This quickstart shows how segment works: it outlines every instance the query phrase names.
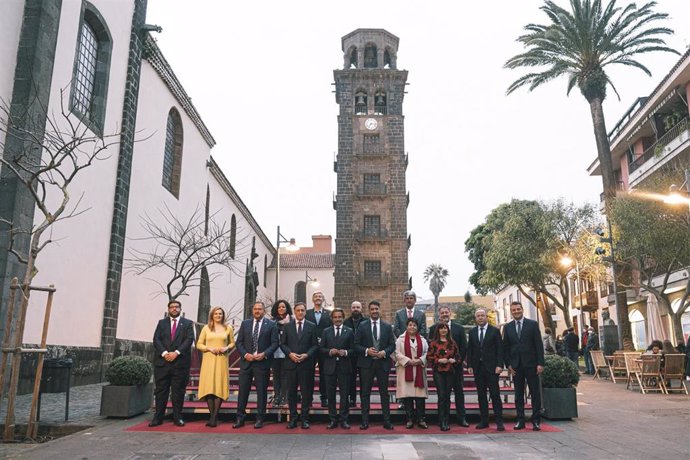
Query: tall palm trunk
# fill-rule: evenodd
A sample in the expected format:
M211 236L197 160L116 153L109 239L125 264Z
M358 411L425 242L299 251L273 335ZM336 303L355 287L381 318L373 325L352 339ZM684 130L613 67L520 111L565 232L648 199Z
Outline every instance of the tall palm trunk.
M610 221L612 214L610 211L617 193L617 184L613 168L613 163L603 110L602 104L603 100L603 96L595 96L588 99L590 107L599 162L602 176L605 203L605 211L607 218ZM627 338L632 339L631 325L629 320L626 295L625 297L625 291L618 293L618 298L616 299L617 313L617 320L620 325L620 330L622 336L620 340ZM623 271L621 266L612 258L612 268L615 274L617 286L621 286L620 280ZM609 238L614 238L610 234Z

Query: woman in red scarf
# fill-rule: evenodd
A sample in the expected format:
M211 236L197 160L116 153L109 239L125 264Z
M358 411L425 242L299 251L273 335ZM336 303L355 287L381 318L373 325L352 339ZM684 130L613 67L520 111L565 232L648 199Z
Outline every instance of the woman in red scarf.
M406 428L413 428L415 419L420 428L428 428L425 418L425 400L428 396L426 369L426 356L428 348L427 342L418 332L418 322L411 318L407 320L406 332L397 338L395 359L396 363L396 398L403 401L407 417Z
M450 394L455 376L454 372L462 372L462 366L454 366L460 358L458 346L450 336L448 324L442 322L437 324L434 330L434 335L431 339L428 352L428 361L433 370L433 376L438 396L438 406L439 422L441 431L446 431L450 430L448 422L450 409Z

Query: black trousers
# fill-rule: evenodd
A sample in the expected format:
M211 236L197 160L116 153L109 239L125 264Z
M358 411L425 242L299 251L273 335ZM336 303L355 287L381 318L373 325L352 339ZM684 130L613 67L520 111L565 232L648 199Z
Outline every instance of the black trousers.
M370 398L374 380L375 378L379 390L379 394L381 399L383 419L384 423L390 423L390 399L388 389L388 381L390 366L385 367L383 358L380 360L372 360L372 366L368 368L364 367L360 368L361 372L361 407L362 421L368 423L369 419L370 405ZM389 358L385 358L387 361Z
M285 376L285 372L283 370L283 364L287 358L279 358L277 359L273 359L271 367L272 379L273 383L274 395L274 399L282 400L284 399L287 388Z
M298 391L298 387L302 396L301 403L301 414L304 421L308 420L310 410L312 405L313 397L314 376L313 371L313 365L310 361L297 364L296 368L283 368L283 373L285 374L289 408L292 419L296 419L297 415Z
M530 394L532 405L532 415L531 420L534 422L540 422L541 418L541 392L539 376L536 371L536 367L518 367L514 376L514 391L517 416L518 420L525 421L525 382L530 390Z
M154 419L161 420L164 418L167 402L170 395L172 403L173 409L173 416L176 420L181 418L182 410L186 388L188 382L190 367L176 367L168 365L154 367L155 394L155 412Z
M356 364L356 358L352 362L352 371L350 375L349 397L350 401L356 401L357 397L357 381L358 375L360 380L360 386L361 384L361 370Z
M257 396L257 418L262 420L265 415L266 411L267 393L270 367L264 364L253 363L246 369L240 368L239 377L239 389L237 414L238 418L244 418L246 414L246 408L253 381L256 388Z
M412 421L420 422L425 420L425 404L426 398L406 397L408 398L401 398L402 403L403 402L406 414L407 420Z
M334 422L338 422L338 414L341 422L347 422L349 414L349 401L351 372L347 373L342 370L342 366L339 362L336 366L336 370L333 374L325 376L326 390L326 394L328 401L328 405L329 419ZM336 392L339 388L340 402L339 412L337 409L336 400Z
M465 409L464 384L464 380L463 369L462 365L457 365L454 369L452 385L452 389L454 394L454 399L456 412L458 420L464 417L466 413Z
M478 398L480 409L480 415L482 423L488 423L489 417L489 411L487 395L487 390L490 396L496 421L502 420L502 404L500 396L499 379L499 375L495 373L480 370L475 372L475 382L477 386Z
M447 424L449 420L450 406L450 393L457 380L453 372L439 372L435 370L433 373L433 378L437 390L439 422ZM456 402L457 400L457 392L456 394Z
M315 369L318 364L319 372L319 396L321 401L327 400L326 392L326 388L325 377L323 373L323 362L324 358L318 353L312 365L312 369L315 376ZM315 378L312 382L312 392L313 394L315 383Z

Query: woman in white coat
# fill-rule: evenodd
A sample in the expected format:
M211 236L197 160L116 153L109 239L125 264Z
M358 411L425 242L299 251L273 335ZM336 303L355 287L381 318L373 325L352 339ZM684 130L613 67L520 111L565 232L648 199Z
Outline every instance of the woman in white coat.
M416 421L419 427L424 429L428 428L425 418L425 400L428 396L428 392L426 370L428 345L426 341L418 332L419 326L415 319L409 318L406 325L406 332L399 337L396 342L396 398L403 401L407 418L406 428L411 429Z

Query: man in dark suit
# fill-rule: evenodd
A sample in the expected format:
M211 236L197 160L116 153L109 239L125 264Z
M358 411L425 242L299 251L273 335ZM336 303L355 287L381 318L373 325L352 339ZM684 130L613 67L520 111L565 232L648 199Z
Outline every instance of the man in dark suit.
M499 386L499 376L503 369L503 346L499 329L488 324L487 311L482 308L475 310L475 319L477 326L470 330L467 347L467 361L473 372L477 388L481 419L476 428L481 430L489 427L489 412L487 394L488 389L490 396L498 431L505 431L502 416L502 405Z
M253 380L257 393L257 414L255 428L262 428L266 410L267 392L270 366L270 362L274 352L278 346L278 329L275 323L265 318L265 306L263 302L256 302L251 309L253 318L245 320L241 323L236 343L240 356L239 388L237 418L233 428L238 428L244 426L244 420L246 416L246 407Z
M579 341L578 337L574 332L574 328L570 327L572 328L567 329L567 333L564 340L565 346L566 356L572 361L579 367Z
M395 337L398 337L406 331L407 324L407 320L411 318L415 319L419 325L419 333L425 338L427 338L427 329L425 313L423 309L415 309L416 295L414 291L409 290L404 292L403 297L404 303L404 307L396 311L394 325L394 329Z
M356 407L357 385L357 376L359 375L361 380L360 368L357 365L357 353L351 353L352 371L350 378L350 390L349 401L350 407ZM351 315L344 321L343 325L351 328L355 333L360 323L366 319L362 313L362 304L358 301L353 301L351 305Z
M446 306L439 307L439 315L440 321L448 325L451 337L458 346L460 358L457 362L455 366L453 385L453 389L455 397L455 405L458 424L463 427L468 427L469 425L466 420L466 413L465 411L463 383L464 376L463 363L465 359L467 351L467 342L463 326L450 320L451 313L450 308ZM435 334L436 324L430 328L429 335L429 340L435 339Z
M320 343L323 331L332 324L329 311L322 308L324 300L324 296L322 292L318 291L313 293L312 300L314 307L306 311L306 319L316 325L316 331L317 339ZM325 390L325 382L321 382L321 372L323 364L321 355L317 355L317 357L314 361L314 367L318 364L320 376L319 381L319 392L321 404L321 407L327 407L327 400Z
M531 419L534 431L540 431L541 411L541 392L539 376L544 370L544 350L539 327L536 321L524 318L522 304L516 301L511 303L511 314L514 320L504 326L503 342L505 363L513 377L516 409L518 419L514 429L519 430L525 428L525 381L529 387L532 403L532 415Z
M191 347L194 340L193 323L181 316L181 302L172 299L168 304L168 317L159 321L153 336L153 342L156 353L154 360L155 402L155 414L148 426L153 427L162 424L169 396L172 392L173 420L176 426L184 426L182 415L183 402L190 369L191 357Z
M362 322L355 333L355 350L358 356L358 365L361 371L361 395L362 405L361 409L362 419L360 430L367 430L369 425L370 397L374 379L376 379L382 405L383 421L383 428L390 430L394 429L390 419L390 399L388 391L388 380L391 364L390 356L395 350L395 339L392 326L380 319L380 303L376 301L371 301L368 306L370 318Z
M313 362L318 350L316 327L312 322L305 320L306 306L303 302L297 302L293 309L294 319L285 326L281 344L281 348L286 357L283 367L286 377L290 418L287 428L292 429L297 427L297 411L298 385L302 396L301 405L302 429L310 429L309 412L311 408L313 397Z
M334 325L324 330L319 353L324 357L324 364L323 371L325 378L328 403L328 409L330 422L326 429L335 429L338 425L338 415L336 401L336 387L340 388L340 426L345 429L351 429L348 422L349 410L349 394L350 376L352 372L352 361L350 355L354 354L354 331L343 325L344 319L344 311L336 307L330 315Z

